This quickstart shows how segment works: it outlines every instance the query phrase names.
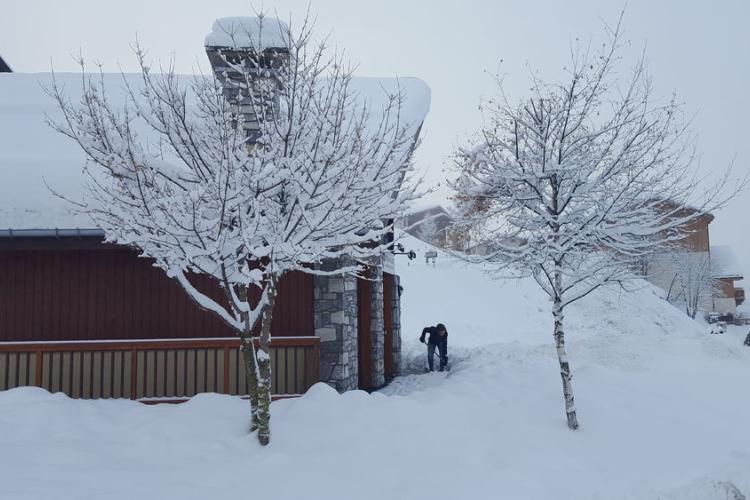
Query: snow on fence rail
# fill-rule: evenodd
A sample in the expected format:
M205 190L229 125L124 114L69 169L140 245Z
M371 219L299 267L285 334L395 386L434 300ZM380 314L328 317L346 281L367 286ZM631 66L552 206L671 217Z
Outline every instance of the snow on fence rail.
M202 392L213 392L244 396L248 393L239 338L219 338L214 339L184 339L86 342L32 342L0 343L0 391L21 386L39 386L51 392L62 392L73 398L91 399L102 398L125 398L147 402L180 401ZM271 341L271 362L273 369L272 393L278 397L302 394L312 385L319 381L319 337L277 337Z

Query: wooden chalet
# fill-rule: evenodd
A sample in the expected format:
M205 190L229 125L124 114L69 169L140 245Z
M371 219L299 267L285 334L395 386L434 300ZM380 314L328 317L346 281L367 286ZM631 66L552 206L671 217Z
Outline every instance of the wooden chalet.
M74 198L84 195L82 170L86 159L78 147L45 124L45 114L56 120L60 113L41 87L52 82L49 74L4 73L0 75L0 229L0 391L30 384L77 398L127 398L146 402L179 401L201 392L245 395L247 388L237 337L216 316L197 307L180 286L133 249L104 242L104 233L50 190ZM371 267L371 281L347 276L319 276L294 271L282 277L272 328L271 358L274 397L299 395L320 380L340 390L379 388L398 372L400 359L400 317L399 284L391 254ZM417 131L429 108L429 88L417 79L364 79L359 85L366 90L401 87L423 98L410 100L405 112L413 117ZM57 81L75 98L80 74L56 74ZM193 276L196 286L221 298L219 287L206 276ZM122 75L104 75L110 93L122 88ZM124 76L136 82L140 75Z
M740 267L730 247L722 245L711 245L710 226L715 217L711 213L700 213L692 222L681 229L687 235L676 244L665 247L644 260L641 271L647 279L667 292L673 285L677 273L672 255L677 251L685 254L685 263L692 263L698 268L706 259L710 264L711 277L715 282L716 288L700 298L699 308L705 313L715 312L721 314L735 315L737 306L743 304L745 297L744 289L737 286L735 282L744 279ZM665 210L673 211L678 209L675 216L698 214L698 209L688 207L679 208L677 204L671 201L663 202Z

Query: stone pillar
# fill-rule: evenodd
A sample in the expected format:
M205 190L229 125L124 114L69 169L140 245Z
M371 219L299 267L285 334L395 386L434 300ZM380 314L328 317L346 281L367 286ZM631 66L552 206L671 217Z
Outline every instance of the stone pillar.
M358 388L357 299L357 285L356 278L352 276L324 276L314 275L314 324L316 336L320 337L320 379L341 392ZM317 267L323 270L329 270L341 267L330 262L324 263Z
M385 354L384 350L385 344L385 337L383 283L383 269L381 265L376 265L371 268L371 319L370 323L371 327L371 346L372 368L372 378L371 385L375 388L382 387L385 383Z
M397 275L393 275L393 286L392 295L389 299L392 301L393 321L393 337L392 350L391 354L393 358L394 374L399 376L401 373L401 308L400 294L401 296L400 277Z

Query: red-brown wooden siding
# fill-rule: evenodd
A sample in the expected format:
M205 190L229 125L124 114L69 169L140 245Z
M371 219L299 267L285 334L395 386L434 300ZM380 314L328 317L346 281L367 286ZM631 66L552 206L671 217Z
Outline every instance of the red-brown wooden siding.
M357 278L358 325L358 385L360 389L372 389L372 351L371 328L371 281L367 279Z
M179 285L130 249L118 247L55 249L53 243L42 249L0 249L0 341L41 341L193 338L233 336L233 332L214 315L197 307ZM313 309L313 277L296 271L281 278L272 328L273 336L314 336ZM215 282L203 275L190 278L198 288L207 292L217 300L223 300L223 293Z
M385 272L383 275L383 310L385 337L384 342L384 371L386 379L389 380L394 377L393 348L393 298L394 276Z

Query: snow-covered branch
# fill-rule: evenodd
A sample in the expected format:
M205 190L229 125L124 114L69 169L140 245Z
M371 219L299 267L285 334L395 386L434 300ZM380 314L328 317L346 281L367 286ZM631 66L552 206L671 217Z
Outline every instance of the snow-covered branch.
M361 262L388 251L385 236L392 231L392 221L400 217L407 202L416 197L416 186L409 182L411 157L420 123L408 123L400 116L405 96L400 90L385 96L383 107L375 108L352 88L353 71L340 55L313 41L314 22L307 18L299 31L292 31L284 22L263 17L219 20L206 41L214 72L211 76L179 77L170 65L159 74L153 71L140 45L135 50L142 71L139 82L122 75L122 100L112 99L100 76L86 73L82 60L81 99L72 103L56 82L47 90L63 112L64 119L51 126L78 143L87 156L88 192L79 205L104 230L109 241L136 247L178 282L199 306L218 315L241 335L249 352L248 373L261 387L254 401L270 401L270 327L280 276L291 271L322 273L314 267L324 260L339 264L325 272L356 273ZM217 280L226 298L218 302L190 284L188 273L206 274ZM255 327L260 327L262 355L258 356L248 338ZM268 442L267 416L259 417L261 442Z

